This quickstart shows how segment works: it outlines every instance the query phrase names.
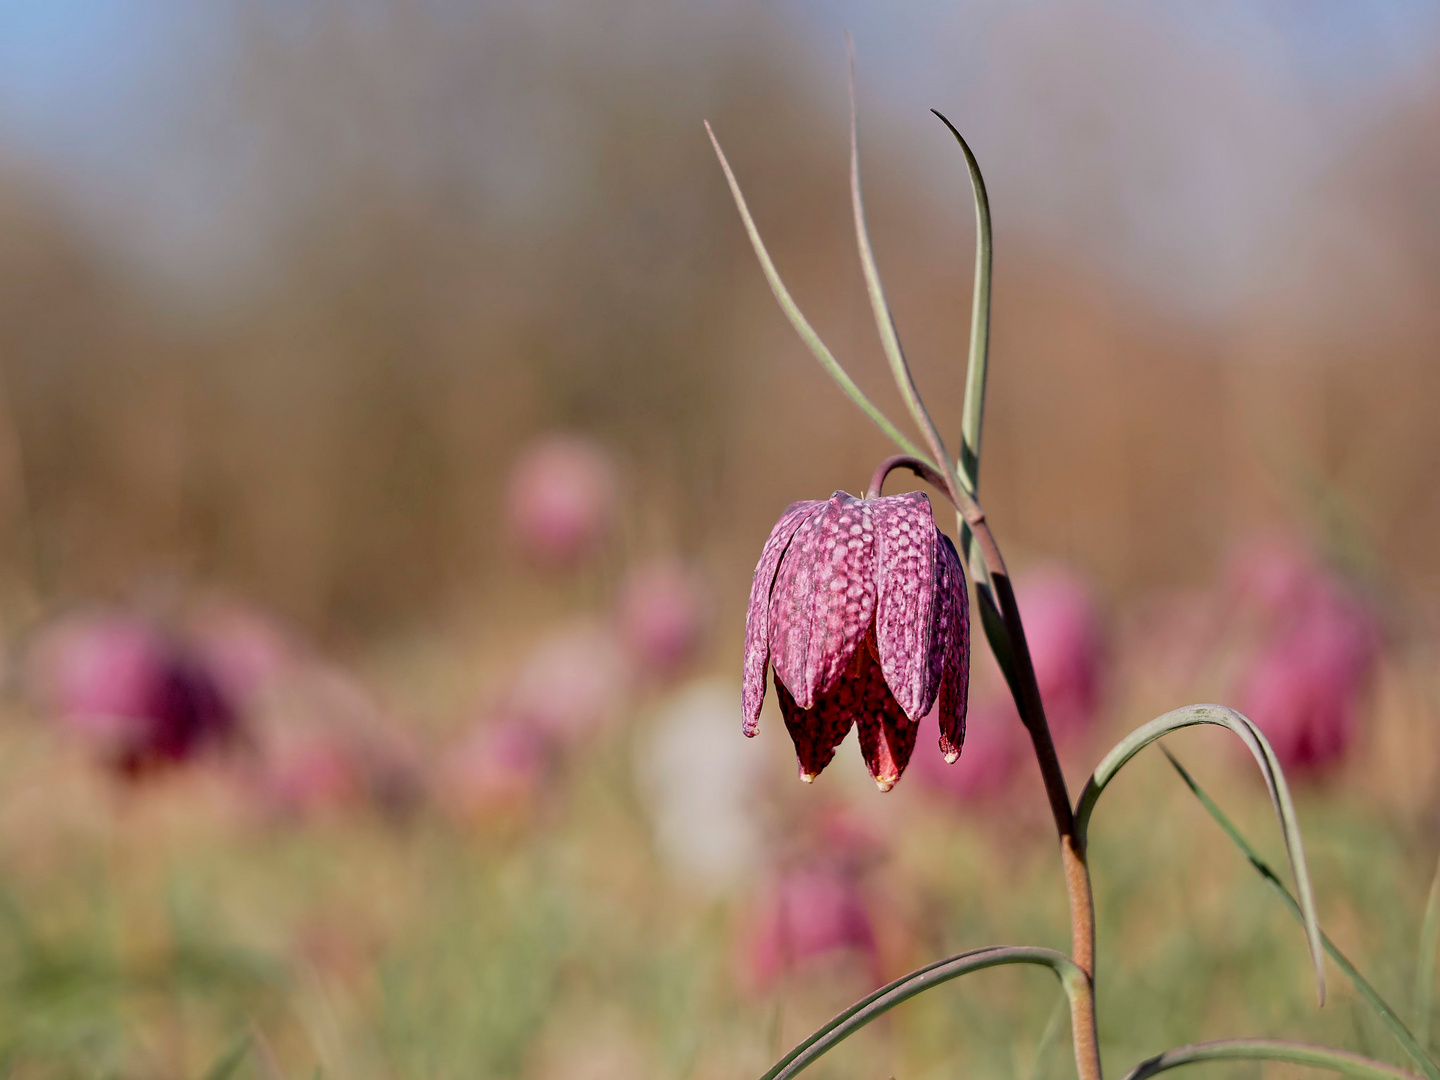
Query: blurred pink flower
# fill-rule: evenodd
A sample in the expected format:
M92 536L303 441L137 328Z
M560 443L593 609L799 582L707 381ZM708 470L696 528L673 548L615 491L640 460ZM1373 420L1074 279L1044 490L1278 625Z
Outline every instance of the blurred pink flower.
M868 908L860 888L850 875L824 867L812 867L784 873L774 884L747 928L749 971L760 988L773 984L778 978L823 957L842 952L856 952L867 962L872 980L878 982L878 964L874 931Z
M630 667L613 631L597 620L581 619L559 628L540 642L522 663L502 707L507 714L532 723L551 736L574 737L603 725L617 714L630 679Z
M1017 584L1017 597L1047 718L1057 739L1080 734L1092 727L1100 705L1105 657L1105 638L1100 615L1089 589L1077 575L1062 567L1049 567L1026 576Z
M1237 696L1238 707L1258 725L1270 741L1284 769L1298 773L1314 772L1341 761L1353 743L1361 701L1378 659L1380 640L1378 624L1372 614L1337 582L1318 579L1306 585L1307 596L1291 601L1295 606L1285 624L1262 648L1242 679Z
M967 721L962 755L954 764L926 755L916 762L915 773L920 784L946 798L963 802L994 797L1004 793L1024 761L1027 747L1027 737L1015 708L1008 699L997 698L982 704L972 704ZM928 716L921 721L920 740L938 737L934 716Z
M1324 581L1325 575L1311 554L1298 542L1282 535L1267 535L1252 539L1238 546L1228 559L1224 572L1225 592L1233 607L1256 614L1266 623L1289 619L1306 606L1316 585Z
M548 737L533 724L511 719L500 719L482 724L445 756L440 769L441 797L448 808L463 818L479 818L495 812L511 812L527 807L536 796L551 768L554 749Z
M362 774L363 766L352 749L336 738L316 733L279 748L271 748L264 773L267 809L303 818L357 804L363 800L366 784Z
M126 775L137 775L162 765L180 762L231 736L238 725L235 710L208 667L150 621L125 613L74 614L50 624L33 642L27 658L25 681L28 693L42 708L53 710L67 727L93 742L104 759Z
M277 624L254 609L235 603L212 603L203 607L188 624L188 634L193 650L199 655L233 702L246 707L284 675L293 658L293 649L284 632Z
M699 572L679 560L665 559L642 564L630 573L621 588L618 609L622 635L640 673L660 677L673 676L695 656L707 632L710 614L709 599Z
M613 524L618 483L612 459L602 448L585 437L569 434L556 434L541 438L526 449L511 472L506 499L509 529L516 544L525 556L545 566L562 567L573 565L596 552Z

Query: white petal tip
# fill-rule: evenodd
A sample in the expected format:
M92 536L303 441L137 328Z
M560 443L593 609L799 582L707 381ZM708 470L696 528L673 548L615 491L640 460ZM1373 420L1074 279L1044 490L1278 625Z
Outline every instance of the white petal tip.
M960 756L958 751L952 751L944 755L944 759L947 764L954 764Z
M881 779L877 778L875 782L876 782L878 788L882 793L891 790L894 785L895 781L891 779Z
M801 772L800 777L801 781L807 784L813 783L815 776L812 774Z

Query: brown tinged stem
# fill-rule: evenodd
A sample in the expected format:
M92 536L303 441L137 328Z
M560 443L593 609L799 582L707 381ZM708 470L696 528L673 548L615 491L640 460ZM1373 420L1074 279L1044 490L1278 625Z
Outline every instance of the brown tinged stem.
M1085 973L1088 988L1072 1004L1072 1031L1080 1080L1101 1080L1094 993L1095 924L1093 898L1085 850L1076 829L1073 809L1045 714L1015 595L1005 564L981 507L970 494L926 463L908 455L895 455L882 462L873 475L866 497L879 497L886 476L896 468L906 468L946 494L973 534L990 579L991 595L980 590L980 603L991 604L1002 620L1011 648L1015 681L1012 688L1020 715L1032 742L1059 837L1072 925L1072 959Z

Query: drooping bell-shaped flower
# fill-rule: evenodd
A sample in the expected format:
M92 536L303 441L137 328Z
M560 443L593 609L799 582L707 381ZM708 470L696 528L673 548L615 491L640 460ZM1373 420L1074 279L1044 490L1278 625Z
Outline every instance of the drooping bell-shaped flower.
M773 668L777 696L798 756L801 778L809 782L826 766L853 724L857 726L863 758L882 791L897 782L914 749L919 722L938 703L941 752L952 762L958 757L964 734L969 649L967 596L962 565L950 540L936 528L928 497L919 492L860 500L838 490L829 500L792 503L770 534L755 573L747 618L743 700L745 733L754 736L764 695L766 665Z

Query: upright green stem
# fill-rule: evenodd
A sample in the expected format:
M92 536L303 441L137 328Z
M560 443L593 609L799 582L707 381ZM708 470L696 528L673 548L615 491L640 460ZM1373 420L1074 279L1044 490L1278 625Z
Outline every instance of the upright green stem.
M1014 678L1012 690L1035 753L1060 841L1062 862L1071 913L1072 959L1085 976L1085 984L1072 998L1072 1030L1079 1080L1101 1080L1094 993L1095 920L1092 889L1085 852L1045 714L1015 595L1001 554L980 506L954 479L916 459L900 454L882 463L870 485L870 494L878 494L889 470L905 467L946 494L974 535L979 555L987 571L993 593L980 592L982 604L993 602L1006 634Z

